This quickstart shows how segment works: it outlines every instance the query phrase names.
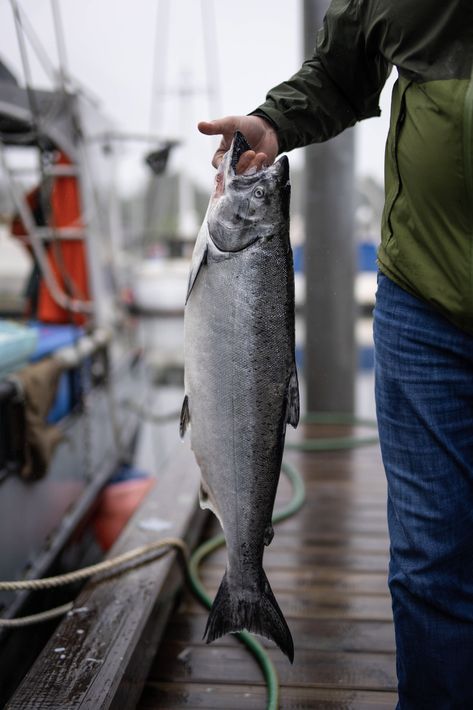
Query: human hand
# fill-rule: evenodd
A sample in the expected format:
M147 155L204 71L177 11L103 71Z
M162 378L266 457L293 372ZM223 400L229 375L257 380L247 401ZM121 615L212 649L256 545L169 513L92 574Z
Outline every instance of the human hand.
M240 131L252 147L252 150L247 151L241 156L237 166L236 172L240 174L251 168L259 169L266 165L273 163L279 152L278 141L276 131L270 123L260 116L230 116L208 122L204 121L199 122L198 128L201 133L208 135L223 135L220 144L212 159L212 165L217 169L225 153L229 150L235 131Z

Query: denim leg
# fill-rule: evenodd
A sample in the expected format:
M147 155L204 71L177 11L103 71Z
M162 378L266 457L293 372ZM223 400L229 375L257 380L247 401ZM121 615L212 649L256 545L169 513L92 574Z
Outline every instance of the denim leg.
M388 484L388 518L391 546L389 577L396 637L399 707L403 710L473 710L473 337L457 329L429 306L401 289L386 277L380 274L374 320L376 363L376 402L381 448Z

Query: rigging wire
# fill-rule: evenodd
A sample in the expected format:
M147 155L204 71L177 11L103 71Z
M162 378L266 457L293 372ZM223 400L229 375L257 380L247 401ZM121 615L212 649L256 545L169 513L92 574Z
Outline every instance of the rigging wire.
M44 70L51 80L56 84L58 77L58 73L53 64L32 25L23 9L17 3L18 13L20 18L21 26L30 43L31 46Z
M168 54L169 39L170 33L168 32L170 11L170 4L169 0L159 0L156 12L156 24L154 46L153 70L151 92L151 100L149 122L149 131L151 135L155 130L158 135L161 135L164 123L164 104L163 97L165 90L164 84L166 73Z
M64 93L66 93L67 84L69 77L68 65L66 47L60 9L57 0L51 0L51 5L57 48L59 63L59 76Z
M218 38L215 13L215 8L213 0L201 0L201 6L202 24L204 39L204 48L207 78L207 92L209 103L210 116L221 116L220 74L219 69L220 65L219 58Z
M13 12L15 28L20 54L25 81L26 90L30 107L31 116L31 120L36 137L39 143L41 137L40 130L40 115L35 93L33 89L32 76L26 45L21 16L19 6L17 0L10 0L10 4Z

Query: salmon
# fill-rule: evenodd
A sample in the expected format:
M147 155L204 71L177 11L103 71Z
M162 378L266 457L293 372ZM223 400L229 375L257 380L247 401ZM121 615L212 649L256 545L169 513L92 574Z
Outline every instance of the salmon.
M190 428L191 446L202 474L200 500L202 507L211 509L222 525L227 547L227 567L208 618L205 635L207 642L244 629L272 639L292 662L294 649L290 630L274 596L263 568L263 550L273 539L272 514L279 479L287 422L296 428L299 418L299 393L295 357L294 272L289 233L290 184L288 158L283 156L271 166L240 175L235 173L239 157L250 148L243 134L236 133L217 173L215 187L193 251L185 310L185 392L180 425L181 436Z

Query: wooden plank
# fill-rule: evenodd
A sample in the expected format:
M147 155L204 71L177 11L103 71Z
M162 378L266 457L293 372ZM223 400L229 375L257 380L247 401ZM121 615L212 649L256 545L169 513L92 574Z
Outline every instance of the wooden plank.
M353 535L348 538L342 539L331 539L328 535L319 537L316 530L306 536L308 537L282 534L276 529L274 538L275 542L273 549L278 552L292 552L302 550L307 554L330 551L336 552L347 553L356 551L358 553L367 553L375 555L379 554L386 556L389 549L389 542L385 536L357 536ZM266 551L269 556L271 548L269 547Z
M344 569L354 572L369 572L386 573L388 566L388 555L352 552L348 550L336 552L326 549L311 553L307 553L302 549L299 553L279 551L269 549L265 552L263 566L268 573L273 569L292 568L296 565L306 568L319 566L337 569ZM226 558L226 549L214 551L208 558L212 564L225 564Z
M134 568L125 574L94 579L83 590L76 601L74 610L62 621L40 656L7 706L11 710L25 710L89 708L96 710L108 708L134 708L141 691L152 655L166 616L171 610L173 597L182 578L177 572L176 553L172 552L158 560ZM196 517L199 484L200 478L193 456L187 446L179 446L178 452L110 552L111 557L165 536L188 537L193 541L200 532L205 516L201 513ZM152 532L153 523L165 521L169 524L164 533ZM155 646L145 654L139 646L144 633L146 642ZM149 630L150 620L153 628Z
M391 621L385 622L353 620L325 619L315 618L301 619L291 618L289 622L296 649L310 649L324 651L366 652L377 653L394 653L395 649L394 633ZM191 615L182 612L182 608L173 617L167 629L167 639L188 644L197 644L202 641L203 632L207 618L206 612ZM239 643L231 634L215 641L217 646L234 645ZM257 639L264 645L270 647L275 645L270 641L260 637Z
M208 710L222 710L222 708L237 708L241 710L260 710L265 707L266 693L264 687L253 685L226 685L215 683L162 683L148 684L140 702L140 710L176 710L176 708L204 708ZM388 692L349 691L333 689L297 688L290 685L281 689L279 710L351 710L393 710L397 701L397 694Z
M301 530L283 530L277 525L275 531L275 546L279 551L286 550L303 549L312 551L318 547L331 548L348 548L352 550L363 551L382 552L384 555L389 548L389 540L386 532L375 535L371 534L352 534L348 537L345 531L338 528L333 530L321 529L317 524L309 531ZM209 539L217 532L213 529L206 532L202 539Z
M352 619L384 621L390 621L392 617L391 600L388 595L371 595L337 594L325 589L314 588L313 593L305 595L293 592L275 592L277 600L286 619L297 618L304 619L313 618L352 620ZM191 597L186 597L181 610L188 613L199 613L201 609L200 603ZM211 596L215 596L216 588L211 591Z
M386 573L362 573L350 572L340 569L317 567L315 568L285 569L274 569L271 573L271 586L279 592L294 592L295 588L298 593L309 594L314 587L324 587L336 593L342 592L360 594L387 594L388 590ZM220 583L223 573L224 566L205 564L200 573L203 584L214 589Z
M312 526L317 526L318 530L326 531L328 533L338 533L347 537L356 534L364 535L383 536L387 535L387 526L385 517L372 519L360 515L354 516L347 510L346 517L325 515L324 517L314 515L309 508L305 508L298 514L297 518L290 518L278 524L276 530L277 534L301 534L306 530L310 521Z
M315 688L329 687L353 690L373 690L394 692L396 688L394 654L326 652L302 649L296 649L295 664L291 665L278 649L273 648L269 649L269 654L276 667L282 685L286 685ZM249 654L243 648L213 645L194 645L172 641L162 645L150 671L148 682L188 682L211 683L218 679L218 683L241 684L264 684L260 669Z

